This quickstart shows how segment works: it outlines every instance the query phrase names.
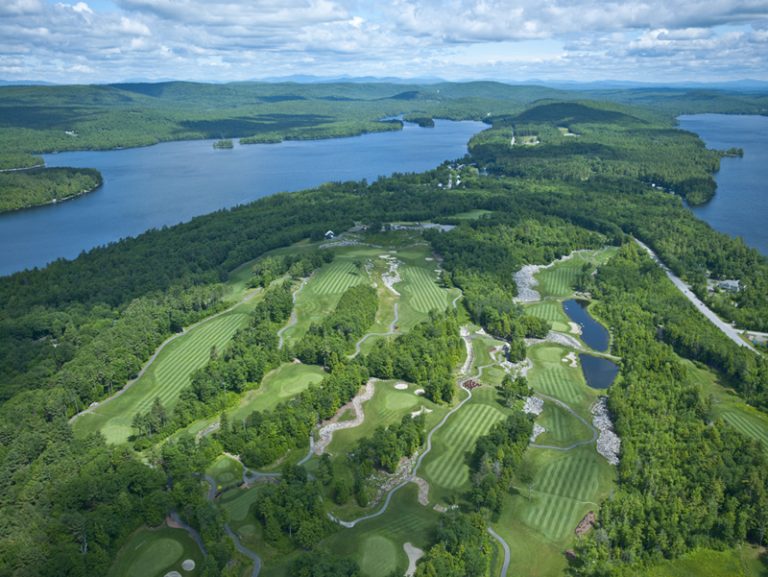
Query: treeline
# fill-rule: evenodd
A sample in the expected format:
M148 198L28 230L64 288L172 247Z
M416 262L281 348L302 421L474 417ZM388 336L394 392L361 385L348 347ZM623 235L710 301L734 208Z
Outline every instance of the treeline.
M192 374L190 386L182 390L178 402L169 414L157 398L147 413L136 413L132 423L140 442L136 445L138 449L146 448L158 435L164 437L196 420L219 412L234 402L238 394L248 389L259 385L264 375L288 359L287 355L279 350L276 332L289 318L292 308L291 284L286 282L268 289L252 313L249 325L237 331L223 352L212 349L209 362Z
M45 395L46 413L70 416L85 407L92 401L109 395L124 386L127 381L137 375L145 361L166 338L189 324L222 308L222 286L212 285L136 299L119 314L105 321L106 326L92 337L88 343L79 347L70 342L65 328L61 326L62 342L56 342L56 335L48 345L56 352L46 359L47 363L36 365L36 376L45 379L38 383L20 379L21 386L48 386ZM4 354L9 363L17 362L24 352L15 349ZM58 322L67 322L67 317L62 315ZM24 340L34 339L33 332ZM9 358L15 352L18 356Z
M102 176L96 169L66 168L34 168L29 170L8 172L0 172L0 213L64 200L90 192L102 185Z
M493 545L487 532L486 522L480 514L464 514L457 511L450 511L441 516L435 535L435 542L427 551L423 559L418 562L415 577L488 577L490 570L490 565L493 552Z
M472 476L472 488L468 495L468 500L476 511L488 510L494 515L500 515L504 502L504 498L508 493L522 461L523 455L529 444L533 426L532 419L523 412L518 410L501 422L494 425L489 432L478 439L474 449L467 459Z
M292 254L276 256L267 256L258 260L251 268L251 277L249 281L249 287L266 287L276 279L285 274L295 278L305 277L323 265L333 261L335 254L332 250L314 250L308 253Z
M434 311L429 314L429 319L417 325L409 332L392 339L378 341L373 349L365 359L365 363L372 376L384 379L399 378L413 383L425 391L425 396L434 402L452 402L455 386L453 371L461 356L464 346L459 335L459 327L455 312L439 313Z
M359 475L364 478L370 475L376 469L382 469L394 474L401 459L413 455L426 439L426 430L424 416L411 417L411 415L405 415L398 424L387 427L378 427L371 437L367 437L360 440L350 454L350 458L357 466Z
M622 380L611 389L609 404L617 434L622 438L622 453L618 471L618 490L601 505L597 530L579 544L579 559L572 569L576 575L636 575L637 565L680 555L696 547L718 547L732 546L746 540L762 544L768 524L768 485L764 473L768 465L768 458L761 446L720 421L710 422L707 405L684 365L668 345L657 340L658 323L648 305L652 300L666 300L665 279L652 275L650 280L635 289L618 279L636 279L648 271L650 260L633 245L627 245L598 273L597 287L601 292L600 314L616 337L612 345L614 353L621 356Z
M351 349L355 342L363 336L367 328L374 322L378 304L376 289L367 284L360 284L346 290L342 295L334 311L319 324L313 323L299 343L294 348L294 355L305 363L331 367L339 363Z
M326 516L323 505L320 484L317 480L311 480L302 466L284 466L278 484L268 484L260 490L251 510L262 525L265 540L272 545L284 548L298 547L309 550L336 527Z
M367 369L356 364L337 364L330 375L325 378L319 385L311 386L292 400L281 403L273 410L261 412L255 411L242 421L230 423L224 417L217 435L225 450L239 455L247 466L257 468L271 464L291 450L307 446L311 431L317 423L333 416L340 407L351 399L368 379Z

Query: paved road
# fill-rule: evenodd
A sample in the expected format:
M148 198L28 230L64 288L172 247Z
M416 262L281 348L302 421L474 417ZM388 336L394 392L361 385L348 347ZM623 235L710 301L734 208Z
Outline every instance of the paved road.
M686 283L677 276L665 265L651 248L639 240L635 238L635 242L647 252L651 257L664 271L668 277L673 283L692 304L708 319L729 338L738 345L746 347L755 352L757 352L753 346L742 339L738 330L723 321L696 296Z
M510 549L508 545L504 539L489 526L487 529L488 533L496 540L500 543L504 552L504 559L501 571L500 572L500 577L506 577L508 570L510 562L511 554Z

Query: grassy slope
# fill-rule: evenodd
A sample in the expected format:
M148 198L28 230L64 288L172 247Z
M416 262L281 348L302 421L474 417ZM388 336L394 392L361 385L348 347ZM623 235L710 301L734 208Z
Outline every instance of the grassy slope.
M223 349L238 329L247 324L246 306L204 323L176 339L163 349L145 374L120 396L103 403L75 421L73 428L76 435L83 436L96 431L102 432L110 443L124 443L132 433L131 422L136 413L148 411L155 398L159 397L167 409L173 408L182 389L189 385L191 373L205 365L209 359L212 346Z

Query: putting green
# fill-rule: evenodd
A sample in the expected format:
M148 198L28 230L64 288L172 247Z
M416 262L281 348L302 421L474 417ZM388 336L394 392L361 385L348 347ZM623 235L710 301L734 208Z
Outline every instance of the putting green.
M133 534L119 552L109 572L107 577L163 577L167 572L176 571L186 576L194 577L199 574L198 568L202 566L203 559L202 554L194 541L184 530L164 527L159 529L142 529ZM191 571L183 571L182 562L187 559L194 561L197 568Z
M385 537L376 535L372 535L364 539L362 543L362 551L360 567L363 573L369 577L388 577L397 567L397 547L393 541Z

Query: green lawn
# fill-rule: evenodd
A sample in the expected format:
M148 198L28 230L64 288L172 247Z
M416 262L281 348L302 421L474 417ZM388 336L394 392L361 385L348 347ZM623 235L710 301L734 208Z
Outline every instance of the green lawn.
M206 473L215 479L218 487L220 488L237 484L242 481L243 467L239 462L225 455L221 455L207 468Z
M587 386L580 367L571 367L569 363L562 361L568 350L560 346L547 343L529 348L529 356L535 365L528 375L529 384L535 390L557 398L575 408L581 407L587 408L597 396L596 392ZM581 415L586 418L589 414L585 413Z
M142 529L133 534L121 549L106 577L163 577L166 573L174 570L187 577L193 577L200 574L203 560L202 554L196 543L184 530L164 527L157 529ZM189 558L195 562L196 568L191 571L182 570L182 562Z
M210 358L210 351L213 346L220 350L224 348L238 329L247 323L248 315L238 309L199 325L170 343L163 349L145 374L121 395L96 407L92 412L77 419L73 425L74 433L80 437L99 430L110 443L125 443L134 432L131 425L136 413L148 411L155 399L160 398L167 410L174 407L182 390L190 384L190 376L196 370L204 366Z
M256 410L262 411L274 408L278 404L301 393L313 384L318 384L327 374L322 367L295 363L286 363L266 375L258 388L248 391L242 396L241 401L237 408L228 413L229 417L233 420L243 419Z
M593 251L581 251L568 260L557 264L552 267L542 270L536 277L539 282L537 289L543 297L550 297L565 298L572 295L575 283L585 263L596 265L606 262L617 250L613 246L604 249Z
M547 300L526 307L526 313L543 319L552 323L552 329L561 332L570 332L569 319L563 309L560 301Z
M442 428L437 431L432 439L432 450L424 460L419 472L430 484L430 500L435 501L445 500L464 491L469 485L469 468L466 462L466 453L472 451L478 438L488 432L493 425L505 418L505 412L495 400L496 392L494 387L484 387L473 390L473 398L451 417Z

